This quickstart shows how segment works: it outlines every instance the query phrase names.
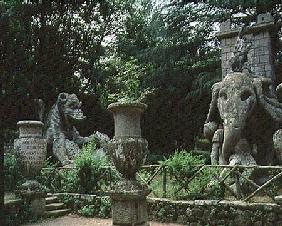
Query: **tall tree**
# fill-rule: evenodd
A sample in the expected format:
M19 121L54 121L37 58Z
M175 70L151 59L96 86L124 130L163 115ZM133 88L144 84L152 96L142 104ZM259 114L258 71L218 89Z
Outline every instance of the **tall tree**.
M117 55L125 61L129 61L133 59L145 69L139 83L141 90L144 86L156 91L152 94L148 95L147 100L149 107L145 116L144 135L149 141L152 150L156 152L166 152L178 147L189 147L193 146L193 139L199 133L203 123L210 99L210 87L220 76L220 64L219 51L213 35L214 27L210 25L219 17L218 11L209 12L209 6L205 4L198 5L192 4L165 4L158 7L154 6L150 1L137 2L137 6L127 14L124 30L118 34L117 51Z

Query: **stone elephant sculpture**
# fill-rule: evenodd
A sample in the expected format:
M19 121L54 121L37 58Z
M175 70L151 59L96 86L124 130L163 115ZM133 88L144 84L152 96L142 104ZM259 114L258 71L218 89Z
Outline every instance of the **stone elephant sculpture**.
M272 164L275 159L275 154L272 137L275 131L279 128L279 124L282 120L282 105L278 100L272 89L272 80L265 78L254 78L250 73L235 72L226 76L222 81L215 84L212 89L212 98L204 129L204 134L207 138L211 138L216 129L216 125L222 124L224 129L224 136L222 146L222 153L223 164L229 164L230 156L234 154L235 148L238 142L243 139L247 140L252 150L251 154L254 158L257 164L262 165Z

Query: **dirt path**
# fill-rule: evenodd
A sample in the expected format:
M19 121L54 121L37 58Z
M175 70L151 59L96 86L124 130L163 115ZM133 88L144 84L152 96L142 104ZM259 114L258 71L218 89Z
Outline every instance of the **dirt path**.
M85 218L75 215L70 215L59 218L51 219L49 219L43 220L43 221L30 224L26 224L25 226L109 226L113 225L111 219L90 218ZM183 226L179 224L166 223L150 222L150 226Z

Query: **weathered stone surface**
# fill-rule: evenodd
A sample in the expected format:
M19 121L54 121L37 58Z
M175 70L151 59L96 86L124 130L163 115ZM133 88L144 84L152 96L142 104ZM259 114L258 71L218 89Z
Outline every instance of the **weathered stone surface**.
M146 108L147 107L145 104L137 102L133 102L131 103L114 103L109 105L108 108L110 110L114 113L115 129L115 134L114 138L118 138L122 137L123 138L128 137L133 138L135 137L140 138L141 136L140 117L143 112Z
M29 205L31 212L36 218L44 216L45 212L45 210L46 200L45 202L46 193L40 188L35 189L31 187L29 185L25 187L23 186L21 186L21 190L18 191L18 193Z
M251 76L245 73L232 73L225 77L222 82L218 83L213 86L212 99L208 116L207 117L206 123L216 122L217 124L222 123L217 119L219 118L223 121L224 133L222 148L222 154L225 164L228 164L230 156L235 153L236 144L242 139L246 139L250 146L257 145L257 154L255 161L259 164L267 164L272 162L273 154L274 153L271 149L271 140L275 125L261 120L257 121L256 117L263 117L260 115L266 113L260 108L264 108L268 111L265 119L278 116L281 119L278 112L282 112L280 107L277 104L273 98L273 103L269 103L270 98L268 96L271 94L264 90L265 84L269 83L269 80L261 79L255 79ZM259 144L257 144L258 138L263 131L264 134L263 139L265 140ZM256 129L260 127L264 125L266 130ZM265 99L267 99L267 105L265 100Z
M282 164L282 129L277 130L274 134L273 137L274 148L277 159L280 164Z
M127 198L126 196L124 200L121 196L117 199L114 198L116 197L111 196L112 200L112 213L113 225L127 225L125 224L132 225L148 225L147 222L148 218L147 213L147 208L146 197L144 196L136 196L134 197L127 194Z
M46 139L42 139L42 129L43 123L39 121L21 121L17 124L19 128L19 138L14 140L14 147L17 158L23 170L23 174L27 177L31 178L38 175L44 164L46 158L47 152L47 144Z
M36 216L43 216L45 212L45 207L46 203L45 202L45 198L43 197L41 198L34 199L30 201L30 207L32 211L32 213Z
M281 211L282 207L276 204L266 203L250 203L239 201L221 201L217 203L212 203L215 205L209 205L207 201L192 203L189 201L183 201L179 202L171 201L164 200L162 203L161 199L148 198L149 207L150 219L160 220L157 214L156 216L157 210L161 209L165 211L162 212L163 216L173 215L177 222L184 225L246 225L280 225L279 223L282 219ZM165 217L161 218L167 222L171 222ZM185 212L181 211L186 208ZM202 204L206 203L206 205Z
M143 165L145 160L148 153L148 143L145 139L138 137L140 138L115 138L110 141L108 146L110 151L110 154L115 165L119 172L121 172L124 177L129 179L131 178L135 178L136 173L142 164Z
M54 210L46 212L46 216L49 217L58 217L66 215L70 213L71 213L71 209L63 209L59 210Z
M278 204L282 205L282 195L278 196L277 197L276 195L275 200Z
M93 139L95 139L100 147L105 149L106 145L110 138L106 135L96 131L91 136L87 137L82 137L79 133L75 126L76 123L78 123L86 118L80 108L81 107L81 103L75 94L60 93L58 97L56 102L50 110L47 122L47 129L46 134L48 145L52 151L53 154L58 160L62 165L67 165L71 163L83 144L87 143Z
M115 127L115 136L109 143L110 154L117 169L122 175L121 181L117 182L110 194L112 202L112 213L113 225L118 226L127 225L138 226L136 225L144 226L148 226L147 204L146 197L149 193L147 186L141 185L136 179L136 173L140 167L144 162L148 152L147 146L148 144L146 140L141 137L140 117L146 106L145 104L137 103L116 103L109 105L108 109L112 111L114 115Z
M233 48L236 42L237 36L240 36L240 31L236 28L231 28L231 24L230 20L224 21L220 27L220 33L217 34L221 41L222 55L222 73L224 78L231 70L232 64L234 61L234 57L233 52L238 52L235 54L237 57L237 62L240 62L240 58L242 59L245 57L247 60L252 72L256 74L256 76L262 76L270 78L275 80L274 75L274 68L270 66L269 70L264 67L269 65L267 64L273 65L273 49L271 45L272 40L275 35L273 33L275 26L272 16L266 13L267 14L259 14L257 17L257 23L251 26L247 27L245 32L239 39L244 41L251 40L252 45L249 47L249 51L237 51ZM259 61L261 55L267 56L261 60L261 64L256 66ZM227 64L225 63L230 61L231 59L231 63ZM260 52L256 51L261 48ZM244 63L240 65L244 66Z

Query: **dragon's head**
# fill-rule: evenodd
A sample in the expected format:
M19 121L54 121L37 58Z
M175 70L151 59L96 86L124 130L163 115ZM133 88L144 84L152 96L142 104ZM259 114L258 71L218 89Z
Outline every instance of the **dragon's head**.
M83 114L82 110L81 109L81 103L75 94L61 93L60 93L57 100L58 107L61 114L68 123L69 121L72 125L73 124L80 121L85 119L86 118Z

